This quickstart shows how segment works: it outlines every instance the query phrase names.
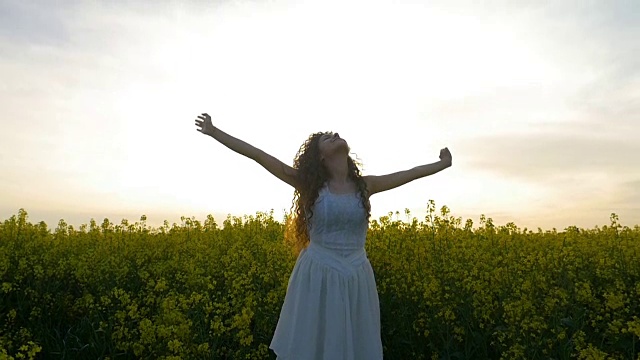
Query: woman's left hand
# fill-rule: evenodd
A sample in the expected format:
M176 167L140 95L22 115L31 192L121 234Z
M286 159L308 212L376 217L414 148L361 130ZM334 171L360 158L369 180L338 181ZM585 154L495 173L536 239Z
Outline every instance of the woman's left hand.
M446 148L440 150L440 154L439 157L442 162L448 167L452 165L452 156L448 148L444 147Z

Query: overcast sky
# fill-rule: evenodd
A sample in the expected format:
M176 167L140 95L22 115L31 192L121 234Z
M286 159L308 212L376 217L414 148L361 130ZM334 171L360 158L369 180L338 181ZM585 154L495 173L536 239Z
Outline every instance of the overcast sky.
M626 226L640 222L640 1L504 1L500 2L424 1L45 1L0 1L0 221L25 208L34 222L44 220L52 227L62 218L75 225L101 219L136 221L144 213L155 226L164 220L179 222L182 215L202 220L211 213L221 222L228 213L240 216L273 209L278 220L291 205L293 190L256 164L196 131L194 119L201 112L211 113L215 125L290 164L303 141L314 131L338 131L363 164L363 174L379 175L437 161L440 148L450 147L454 166L440 173L371 197L374 218L407 208L422 220L429 199L450 207L453 215L477 220L482 213L499 225L512 221L521 227L563 229L571 224L586 228L607 224L613 211Z

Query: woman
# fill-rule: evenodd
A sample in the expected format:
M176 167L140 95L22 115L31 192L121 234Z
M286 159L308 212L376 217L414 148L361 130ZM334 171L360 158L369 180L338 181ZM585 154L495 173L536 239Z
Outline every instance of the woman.
M440 161L383 176L362 176L357 165L349 155L350 150L346 142L338 133L324 132L312 134L300 148L291 167L259 149L227 134L213 126L209 115L205 113L196 118L197 131L212 137L232 150L256 161L274 175L294 188L294 227L299 254L290 278L280 317L270 347L280 359L372 360L383 358L381 335L379 300L373 271L364 248L370 213L369 196L394 188L419 178L433 174L451 166L452 158L448 148L440 150Z

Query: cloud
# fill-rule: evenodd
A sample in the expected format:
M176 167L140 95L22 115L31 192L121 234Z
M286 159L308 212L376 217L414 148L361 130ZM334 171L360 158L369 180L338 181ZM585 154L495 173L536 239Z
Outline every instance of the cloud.
M542 133L538 134L519 134L488 136L467 140L462 150L468 157L470 166L482 170L496 172L506 176L537 182L550 180L562 177L569 177L577 179L595 173L600 173L628 177L638 174L640 170L640 159L637 155L640 151L640 144L632 141L623 141L613 138L602 138L578 136L567 133Z
M521 183L530 184L544 190L540 191L541 196L532 203L519 201L522 197L519 192L511 193L505 189L500 196L513 198L514 203L509 213L520 220L515 222L529 226L543 224L560 228L570 225L585 227L608 223L608 214L617 213L625 224L640 224L640 159L637 155L640 151L640 144L631 137L617 137L611 132L603 132L599 137L584 131L566 131L568 127L590 126L586 124L564 124L557 133L543 132L536 134L504 134L467 139L458 150L458 164L469 174L487 174L497 179Z
M573 118L587 126L582 130L589 129L594 133L609 133L621 138L632 138L640 125L640 57L620 59L612 63L603 71L603 75L577 92L568 102L573 110Z
M0 39L4 39L10 42L23 44L36 44L59 45L63 44L69 39L69 32L63 21L65 11L68 7L56 6L54 2L44 2L40 3L23 1L17 2L0 2Z
M614 183L626 181L637 175L640 163L636 154L640 153L637 137L640 127L640 45L635 39L640 37L639 3L623 2L591 3L587 5L582 2L554 2L542 7L528 7L529 18L523 16L523 22L530 22L518 35L541 57L540 62L548 65L550 76L537 82L520 83L515 86L494 86L482 93L436 102L429 109L432 116L443 120L443 129L450 133L464 134L466 139L456 144L458 159L467 160L472 168L531 182L558 185L560 178L574 181L599 173L603 177L620 177ZM526 37L534 28L538 37Z
M640 178L635 178L637 179L622 182L616 190L614 199L612 203L617 206L625 206L629 210L635 211L636 215L635 219L640 225Z

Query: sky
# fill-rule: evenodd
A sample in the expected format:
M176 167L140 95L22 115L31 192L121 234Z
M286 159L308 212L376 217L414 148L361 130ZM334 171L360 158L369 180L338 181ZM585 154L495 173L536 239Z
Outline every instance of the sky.
M398 211L423 220L429 199L450 208L453 216L477 222L482 213L499 225L514 222L519 228L565 229L568 225L588 228L609 224L610 213L617 213L623 226L640 224L640 11L639 1L379 1L375 0L269 1L0 1L0 221L25 209L31 222L44 221L54 228L60 218L75 226L105 219L137 221L144 214L149 225L158 226L165 220L180 223L181 215L203 220L211 213L220 224L228 214L239 216L272 211L278 221L290 208L294 190L257 164L195 130L194 118L205 111L212 116L214 125L291 165L298 148L312 132L338 131L362 165L362 175L382 175L438 161L439 150L448 146L454 159L452 168L371 197L373 219Z

